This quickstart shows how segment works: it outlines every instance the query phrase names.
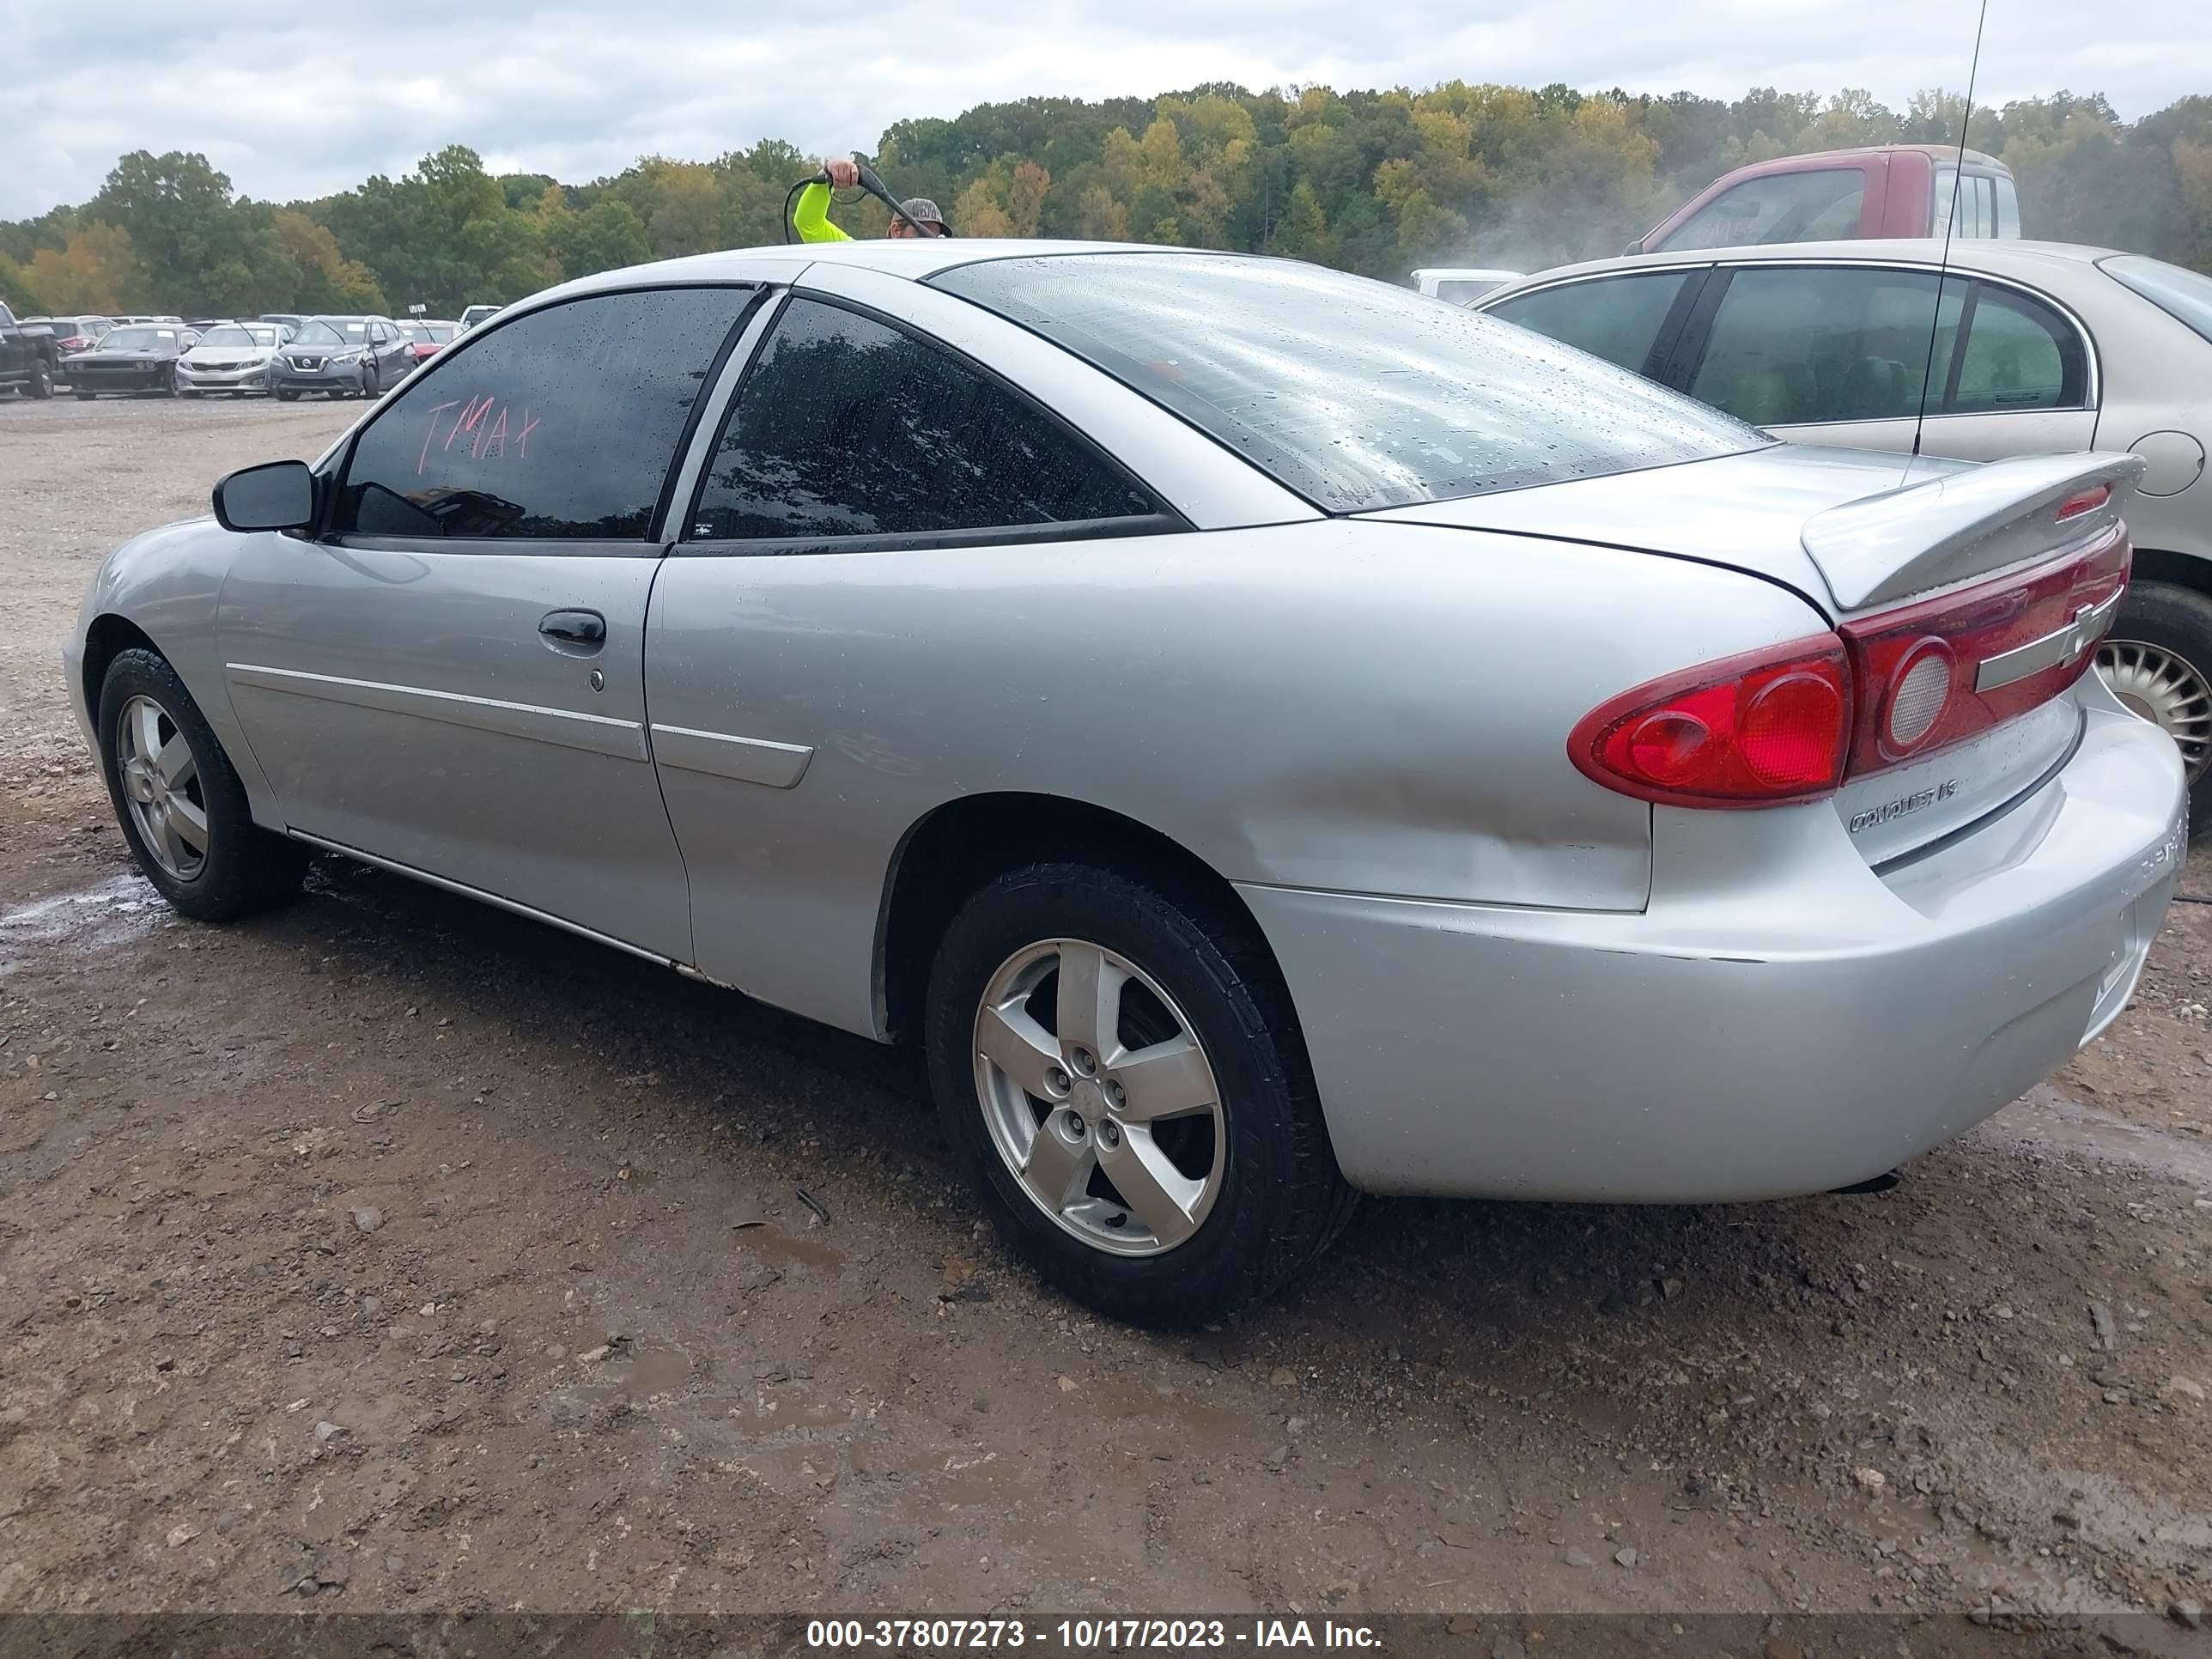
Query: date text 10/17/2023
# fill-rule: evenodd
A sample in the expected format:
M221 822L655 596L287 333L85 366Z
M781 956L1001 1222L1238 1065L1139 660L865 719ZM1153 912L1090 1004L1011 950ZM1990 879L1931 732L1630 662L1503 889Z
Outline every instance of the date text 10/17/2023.
M1379 1633L1369 1626L1301 1619L937 1619L810 1620L805 1634L809 1649L911 1651L1038 1647L1049 1651L1074 1653L1231 1649L1329 1649L1378 1651L1383 1645Z

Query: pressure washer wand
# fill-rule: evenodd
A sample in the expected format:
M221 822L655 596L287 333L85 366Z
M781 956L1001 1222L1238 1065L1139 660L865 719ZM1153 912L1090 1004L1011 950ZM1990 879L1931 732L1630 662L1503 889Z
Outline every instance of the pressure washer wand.
M907 222L918 236L927 237L933 234L909 216L859 152L854 152L851 157L858 169L861 188L884 203L896 217Z

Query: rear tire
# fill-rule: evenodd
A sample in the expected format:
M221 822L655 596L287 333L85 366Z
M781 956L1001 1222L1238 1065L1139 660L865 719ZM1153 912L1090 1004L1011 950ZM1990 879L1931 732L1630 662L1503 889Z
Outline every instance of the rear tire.
M143 873L172 906L186 915L210 922L233 921L296 896L311 855L301 844L255 825L242 784L195 701L166 659L149 649L130 649L117 654L104 674L97 707L101 765L119 825Z
M1248 921L1206 899L1085 865L1039 863L1002 875L970 896L945 932L929 984L925 1032L931 1083L947 1139L977 1183L990 1218L1044 1277L1077 1300L1115 1318L1163 1329L1205 1325L1262 1298L1310 1265L1340 1231L1356 1200L1334 1160L1290 996ZM1076 1020L1058 1012L1062 963L1094 963L1133 975L1103 1004L1095 1051ZM1009 1013L1024 1043L1009 1070L982 1052ZM1167 1083L1139 1057L1152 1048L1182 1063ZM1146 1123L1145 1110L1165 1099L1177 1109Z
M2180 747L2188 774L2191 829L2212 828L2212 599L2193 589L2165 581L2146 580L2131 585L2110 635L2098 650L2098 666L2112 690L2137 714L2166 729Z

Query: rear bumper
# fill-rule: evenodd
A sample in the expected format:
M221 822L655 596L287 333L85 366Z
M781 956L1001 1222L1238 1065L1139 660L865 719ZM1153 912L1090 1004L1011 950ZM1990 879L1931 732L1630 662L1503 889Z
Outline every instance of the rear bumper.
M1655 811L1653 896L1642 914L1515 910L1250 886L1241 890L1274 948L1297 1003L1340 1160L1353 1184L1379 1192L1613 1201L1721 1201L1819 1192L1868 1178L1964 1131L2051 1073L2125 1006L2171 897L2184 854L2185 795L2179 755L2163 732L2123 713L2100 691L2085 691L2082 739L2067 764L2034 793L1937 852L1881 874L1870 870L1827 804L1759 813Z

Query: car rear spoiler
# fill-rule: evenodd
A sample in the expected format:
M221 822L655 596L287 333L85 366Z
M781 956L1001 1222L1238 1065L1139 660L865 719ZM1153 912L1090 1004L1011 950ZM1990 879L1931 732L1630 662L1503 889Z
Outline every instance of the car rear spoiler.
M1838 611L1846 614L1902 599L2080 543L2118 523L2122 501L2144 472L2145 461L2130 453L2081 453L2012 458L1955 471L1822 511L1804 523L1801 543L1826 581ZM2094 495L2103 485L2107 495L2060 516L2060 509Z

